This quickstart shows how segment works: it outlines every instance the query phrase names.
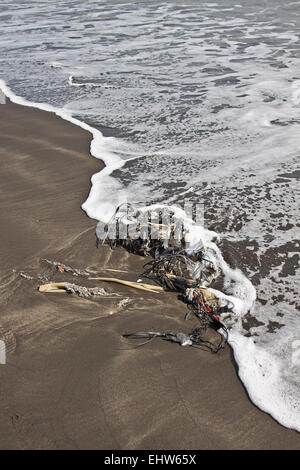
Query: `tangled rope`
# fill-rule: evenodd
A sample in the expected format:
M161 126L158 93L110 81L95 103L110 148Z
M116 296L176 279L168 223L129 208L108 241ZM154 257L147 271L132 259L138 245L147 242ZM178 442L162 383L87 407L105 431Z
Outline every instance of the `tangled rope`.
M155 332L151 331L145 332L140 332L125 334L123 334L123 337L137 339L142 338L146 338L146 341L137 345L137 347L144 345L156 338L160 338L164 340L173 342L178 343L182 346L190 346L199 348L207 351L211 351L212 353L216 353L224 347L226 341L222 335L221 340L217 346L203 337L203 327L196 327L188 334L181 332Z

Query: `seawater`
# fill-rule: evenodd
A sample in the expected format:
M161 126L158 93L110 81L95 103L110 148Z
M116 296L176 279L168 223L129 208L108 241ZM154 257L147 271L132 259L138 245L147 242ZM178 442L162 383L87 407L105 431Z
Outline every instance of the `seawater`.
M28 2L15 0L0 3L1 40L0 74L1 88L13 101L51 111L92 132L91 153L106 162L106 169L92 177L90 194L82 206L88 215L97 220L108 221L116 205L124 198L139 204L166 204L179 210L187 200L205 205L205 227L190 226L190 237L195 244L201 239L209 253L224 273L224 294L234 303L234 317L228 324L230 331L229 339L239 368L239 374L253 402L285 426L300 430L299 240L300 64L300 6L298 2L272 0L247 2L229 0L220 2L176 1L109 1L77 0L58 2L52 0Z

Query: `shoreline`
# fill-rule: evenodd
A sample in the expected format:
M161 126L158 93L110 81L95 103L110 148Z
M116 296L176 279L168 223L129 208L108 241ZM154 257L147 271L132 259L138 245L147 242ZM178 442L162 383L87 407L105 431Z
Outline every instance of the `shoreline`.
M95 247L95 220L89 219L80 208L87 191L88 177L105 167L101 161L89 156L91 134L49 112L8 102L1 106L1 131L2 197L1 214L4 228L1 234L1 304L0 333L9 339L7 365L0 366L1 400L0 449L39 449L88 448L111 449L300 449L298 433L283 427L251 403L237 373L229 345L219 356L158 341L137 349L128 349L121 337L122 333L146 328L167 329L182 326L183 311L181 302L170 292L156 298L102 283L105 289L122 294L129 301L125 307L119 307L119 299L86 300L77 297L38 293L35 283L19 277L18 272L23 271L30 275L48 275L59 281L62 276L41 262L43 258L60 261L75 268L122 269L129 280L137 280L146 260L119 249L112 251L107 246Z

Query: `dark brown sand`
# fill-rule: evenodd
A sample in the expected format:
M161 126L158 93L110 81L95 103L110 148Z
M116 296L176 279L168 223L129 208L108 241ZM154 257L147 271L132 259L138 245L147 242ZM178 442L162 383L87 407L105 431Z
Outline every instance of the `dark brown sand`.
M66 294L42 294L37 291L38 282L25 279L18 275L20 271L32 276L43 275L55 280L69 280L83 284L86 279L56 272L41 259L56 260L78 268L93 268L108 276L117 274L104 270L110 268L125 270L119 277L134 280L138 278L145 260L119 249L112 251L107 246L95 247L95 221L88 218L80 208L89 191L89 177L101 168L101 162L89 156L90 134L49 113L8 103L0 107L1 170L0 295L0 338L7 342L7 364L0 367L0 449L300 449L299 434L281 426L251 403L238 377L230 348L216 355L158 340L138 349L129 348L121 336L124 332L140 330L190 329L194 324L193 320L183 323L185 307L173 293L150 294L111 284L101 285L109 291L121 293L122 298L89 300ZM125 307L119 303L127 298Z

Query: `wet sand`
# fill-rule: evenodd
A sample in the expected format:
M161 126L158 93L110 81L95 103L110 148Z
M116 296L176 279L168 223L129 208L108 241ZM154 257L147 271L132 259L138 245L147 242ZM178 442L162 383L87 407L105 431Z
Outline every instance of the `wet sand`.
M117 274L124 279L137 280L143 270L144 259L120 249L112 250L106 246L96 247L95 231L96 221L89 219L80 208L88 193L90 176L102 168L102 163L89 155L90 134L50 113L9 103L1 106L0 121L1 197L0 266L0 339L6 340L7 364L0 367L0 449L289 449L300 449L299 433L283 427L253 405L238 377L231 350L228 346L218 355L157 340L141 348L131 349L121 336L125 332L151 329L160 330L191 330L195 321L182 322L186 309L174 293L150 294L113 284L97 283L108 291L120 293L120 297L89 300L66 294L42 294L36 289L44 278L93 286L95 282L57 271L42 259L62 262L76 268L97 270L104 276L117 275L106 269L119 269L127 272ZM42 276L42 280L30 280L20 276L20 272L33 277Z

